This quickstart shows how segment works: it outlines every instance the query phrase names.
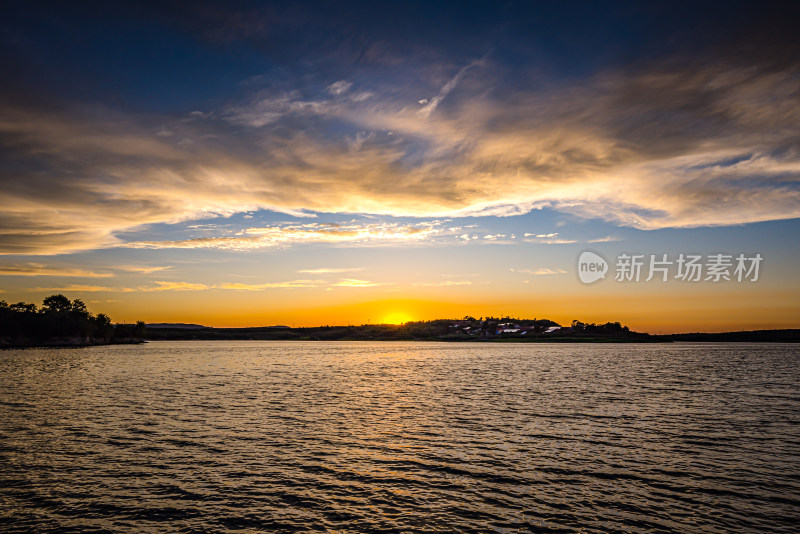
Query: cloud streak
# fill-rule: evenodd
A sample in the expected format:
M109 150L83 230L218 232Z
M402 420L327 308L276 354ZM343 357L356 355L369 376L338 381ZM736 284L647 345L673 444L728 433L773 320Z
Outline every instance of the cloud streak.
M338 287L361 288L372 287L377 286L381 284L375 282L357 279L346 279L332 285L332 287Z
M185 249L206 248L245 251L272 247L302 244L339 244L378 243L396 244L420 242L441 232L441 222L422 221L413 225L405 225L390 223L358 224L313 223L249 228L243 231L243 235L228 237L209 237L167 241L144 241L128 243L125 247L152 249ZM309 273L324 272L345 272L341 270L314 270L300 271Z
M356 267L352 268L320 268L299 270L298 273L313 274L330 274L350 272L355 272L364 270L364 268Z
M555 269L546 268L530 269L518 269L510 268L509 270L512 272L531 275L536 276L542 276L560 274L566 274L567 271L559 268Z
M111 273L99 273L82 269L51 266L38 263L25 263L21 264L12 264L0 265L0 276L47 276L70 277L93 278L105 278L115 276Z
M424 107L419 110L418 114L422 117L428 118L438 107L439 105L450 92L454 90L470 69L474 67L479 66L482 62L475 62L460 69L457 74L444 85L438 94L430 99L424 99L419 102L424 103Z
M472 285L472 281L466 280L444 280L446 281L430 282L419 282L414 284L415 286L430 287L442 287L463 286L467 286Z
M365 288L386 285L376 282L357 279L344 279L334 282L316 279L299 279L295 280L251 284L236 282L227 282L216 284L209 284L180 281L154 281L155 285L132 287L119 287L81 284L72 284L61 286L27 288L27 291L39 292L43 291L100 292L133 293L146 293L168 291L178 292L219 290L230 291L263 291L273 289L293 289L322 288L326 289L341 288Z
M226 283L216 286L220 289L248 291L261 291L266 289L283 288L303 288L318 287L326 282L322 280L295 280L291 281L257 284L231 283Z
M114 269L126 272L130 272L139 274L148 275L158 272L173 269L173 266L148 266L126 265L119 266L113 266Z

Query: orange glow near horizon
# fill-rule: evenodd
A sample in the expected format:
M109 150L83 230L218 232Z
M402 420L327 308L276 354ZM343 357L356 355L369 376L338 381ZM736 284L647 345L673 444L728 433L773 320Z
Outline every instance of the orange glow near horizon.
M114 322L191 323L214 327L254 327L276 325L303 327L375 324L401 324L411 321L493 316L526 319L548 319L567 326L574 320L589 323L619 322L635 331L652 333L705 332L791 328L800 326L800 290L788 283L793 271L781 272L778 263L757 283L719 283L645 282L626 284L610 280L587 286L569 272L575 253L566 249L471 245L446 247L287 250L261 256L249 254L206 263L164 264L160 271L101 277L95 286L70 283L19 291L5 291L3 301L41 303L44 297L56 293L83 300L92 313L106 313ZM324 253L326 258L313 264L308 258ZM46 266L30 264L18 268L45 270ZM81 267L87 272L103 274L99 268ZM27 277L17 276L24 283L33 285ZM282 267L278 260L295 263ZM268 274L261 268L270 265Z
M5 68L0 91L0 302L42 304L43 299L59 293L118 323L190 323L213 327L364 325L488 316L602 324L619 322L635 331L655 334L800 328L800 214L800 101L795 13L775 8L697 9L635 9L587 8L595 17L574 16L573 7L477 7L436 9L420 18L413 9L342 8L331 18L317 10L234 6L212 0L213 8L143 9L114 4L109 10L29 9L23 1L0 18L0 45ZM175 44L153 64L154 42ZM386 32L387 12L396 27ZM126 62L113 61L122 49Z
M712 299L707 294L664 296L656 300L647 295L543 295L536 297L481 298L469 303L465 296L432 300L416 299L380 299L359 301L318 303L277 301L261 298L245 299L215 299L206 294L184 292L181 297L154 301L144 297L113 301L91 301L86 295L68 294L72 298L83 298L93 313L108 313L115 322L130 322L141 320L151 323L194 323L217 327L250 327L280 325L296 327L356 325L371 323L401 324L410 321L463 318L468 315L477 318L486 316L549 319L566 326L573 320L600 323L618 321L636 331L653 333L710 332L780 328L796 328L800 321L800 314L795 303L800 296L789 292L782 294L763 293L745 303L740 297L719 295Z
M400 325L414 320L411 316L403 312L392 312L384 317L381 322L384 324Z

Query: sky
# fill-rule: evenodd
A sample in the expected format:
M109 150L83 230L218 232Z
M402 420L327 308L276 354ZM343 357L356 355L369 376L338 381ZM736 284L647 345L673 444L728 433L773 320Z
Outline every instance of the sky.
M6 2L0 13L0 300L36 302L60 292L117 321L182 322L218 326L359 324L476 316L547 318L560 323L620 321L635 330L658 333L800 327L800 68L799 7L773 2L193 2ZM579 274L584 250L606 261L605 276L588 284ZM690 255L701 268L696 279L681 271ZM642 262L640 277L626 267L626 257Z

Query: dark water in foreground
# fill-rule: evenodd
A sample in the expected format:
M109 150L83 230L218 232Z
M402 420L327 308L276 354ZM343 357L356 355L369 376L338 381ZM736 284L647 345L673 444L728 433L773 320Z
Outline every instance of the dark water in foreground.
M140 346L95 347L86 349L0 351L0 530L84 532L295 532L564 532L800 532L800 345L603 345L231 342L161 342Z

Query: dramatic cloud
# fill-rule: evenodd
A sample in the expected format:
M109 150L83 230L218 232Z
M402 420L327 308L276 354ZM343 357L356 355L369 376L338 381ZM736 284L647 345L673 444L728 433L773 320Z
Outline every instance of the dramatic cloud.
M298 91L262 91L218 109L179 118L148 116L138 118L101 109L46 109L30 103L0 103L0 150L5 161L0 192L0 254L51 254L121 245L143 248L219 248L242 250L294 243L402 242L424 239L438 230L422 225L338 228L331 225L249 228L242 235L185 240L125 242L121 234L150 224L179 222L264 209L304 216L345 213L414 217L507 216L545 207L642 229L728 225L800 217L800 97L795 63L767 69L723 63L680 65L664 62L634 71L607 70L572 85L502 92L498 68L488 60L452 71L448 82L420 109L413 96L375 85L371 99L349 99L348 82L327 83L321 96L309 97ZM526 238L553 243L571 242L544 235Z

